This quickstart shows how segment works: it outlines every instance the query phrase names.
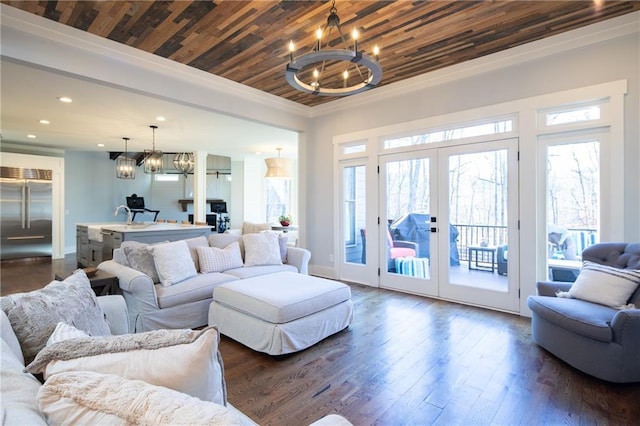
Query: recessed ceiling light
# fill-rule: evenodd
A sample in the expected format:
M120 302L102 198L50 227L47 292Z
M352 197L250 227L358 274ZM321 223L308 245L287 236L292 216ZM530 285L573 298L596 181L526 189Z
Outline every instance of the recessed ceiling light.
M43 119L38 121L40 122L38 123L46 125L50 124L50 121L48 120Z
M27 134L27 138L34 139L36 138L36 135L32 134Z
M102 143L98 143L97 146L99 147L103 147L106 146Z
M259 151L258 151L254 153L257 155L261 155L263 153Z
M58 97L57 99L62 102L65 103L71 103L72 101L72 99L68 97Z
M157 121L164 122L166 120L165 117L161 116L157 116L156 119Z

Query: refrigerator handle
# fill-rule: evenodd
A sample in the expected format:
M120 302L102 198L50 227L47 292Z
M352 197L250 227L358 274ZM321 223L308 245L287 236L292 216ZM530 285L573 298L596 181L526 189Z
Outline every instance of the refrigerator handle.
M26 225L27 229L30 229L31 225L31 220L30 215L31 205L30 188L27 184L26 189L26 197L25 201L26 209Z
M23 185L21 189L21 219L21 228L25 230L26 210L26 186Z

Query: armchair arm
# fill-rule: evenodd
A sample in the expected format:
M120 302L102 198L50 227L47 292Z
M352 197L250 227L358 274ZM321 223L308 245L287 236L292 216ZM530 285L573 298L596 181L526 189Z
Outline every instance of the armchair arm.
M287 247L287 264L297 267L299 273L308 275L308 265L310 260L311 254L308 250L298 247Z
M635 354L636 358L638 353L640 353L640 309L624 309L626 310L621 310L614 315L611 323L611 327L613 334L613 340L623 346L628 353Z
M416 253L418 253L418 244L414 242L399 240L393 240L393 247L396 248L407 248L415 250Z
M129 333L128 318L128 312L124 298L120 295L109 295L107 296L101 296L97 298L98 302L102 309L112 334L117 335L125 334Z
M538 295L543 296L555 297L557 292L560 291L562 292L569 291L573 283L567 282L556 282L542 281L537 283L537 291Z

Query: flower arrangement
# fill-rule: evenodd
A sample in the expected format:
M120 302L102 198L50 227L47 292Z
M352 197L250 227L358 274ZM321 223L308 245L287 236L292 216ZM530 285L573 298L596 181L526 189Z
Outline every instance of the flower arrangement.
M280 223L283 227L286 227L290 225L291 221L291 216L289 215L280 215L278 219Z

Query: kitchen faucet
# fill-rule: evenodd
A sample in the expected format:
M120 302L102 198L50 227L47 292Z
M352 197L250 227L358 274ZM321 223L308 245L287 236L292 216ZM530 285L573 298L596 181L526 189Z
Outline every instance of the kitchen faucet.
M127 225L131 225L132 223L132 213L129 207L125 205L119 205L114 212L114 216L117 216L119 212L120 209L123 208L127 211Z

